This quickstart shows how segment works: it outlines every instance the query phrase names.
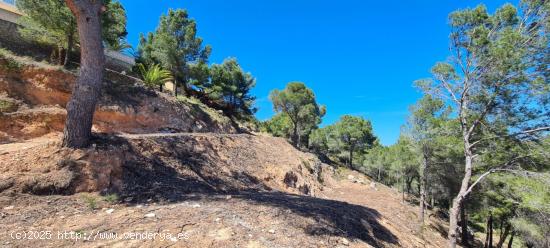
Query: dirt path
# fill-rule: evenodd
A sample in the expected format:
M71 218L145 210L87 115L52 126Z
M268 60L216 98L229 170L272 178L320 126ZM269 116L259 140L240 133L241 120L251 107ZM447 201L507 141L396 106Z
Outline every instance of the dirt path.
M22 142L9 143L5 144L0 144L0 154L6 154L12 152L33 148L39 146L46 145L54 142L60 138L62 134L54 132L47 135ZM247 134L229 134L207 133L159 133L137 134L120 133L117 136L129 139L159 138L162 137L182 137L186 136L191 137L209 136L228 137L236 137L245 135Z
M430 217L426 227L430 230L424 233L424 241L418 233L419 226L417 222L418 216L418 207L414 206L409 203L403 203L401 194L395 190L380 184L374 183L364 176L356 172L348 172L348 178L351 174L352 180L342 180L330 190L325 193L328 198L347 202L360 205L367 206L379 212L381 216L380 220L392 233L396 233L400 241L405 244L409 244L415 247L444 247L446 243L437 230L445 224L441 220Z
M238 134L219 134L207 133L203 134L199 133L157 133L137 134L132 134L122 133L117 135L117 136L130 139L141 139L145 138L166 137L172 137L193 136L204 136L208 135L227 136L231 136L240 135Z
M41 137L28 140L24 142L11 143L5 144L0 144L0 155L28 149L35 148L37 147L46 145L51 144L57 141L61 135L60 133L52 133Z

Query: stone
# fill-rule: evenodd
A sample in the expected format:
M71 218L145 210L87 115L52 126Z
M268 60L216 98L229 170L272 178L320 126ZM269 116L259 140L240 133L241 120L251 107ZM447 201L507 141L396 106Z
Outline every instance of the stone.
M350 242L349 241L347 238L342 238L341 241L342 244L346 246L348 246Z
M371 182L370 185L371 188L377 191L378 190L376 186L376 183L375 182Z

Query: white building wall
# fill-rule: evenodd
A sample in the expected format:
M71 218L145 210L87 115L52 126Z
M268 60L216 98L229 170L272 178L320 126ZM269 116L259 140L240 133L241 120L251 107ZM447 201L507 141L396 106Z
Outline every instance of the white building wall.
M9 22L16 23L18 18L22 15L22 13L18 11L16 7L10 3L10 4L7 3L2 0L0 0L0 19L4 20Z
M7 21L7 22L17 24L17 19L23 15L15 6L15 0L0 0L0 20ZM124 54L116 51L111 51L106 49L105 54L108 61L122 67L126 70L131 69L135 65L135 61L133 57ZM5 31L3 32L8 32L6 28L2 29L0 26L0 30ZM17 32L15 29L15 31L10 29L10 32Z

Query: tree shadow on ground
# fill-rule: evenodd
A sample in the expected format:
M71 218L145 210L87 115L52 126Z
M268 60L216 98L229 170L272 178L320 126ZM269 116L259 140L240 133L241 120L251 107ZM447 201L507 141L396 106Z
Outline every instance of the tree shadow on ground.
M268 192L248 191L233 196L242 199L253 204L267 205L282 209L287 209L298 215L309 218L314 219L316 223L307 225L304 231L309 235L319 236L320 235L332 235L346 237L353 239L358 239L368 243L376 247L383 247L383 243L398 244L398 238L379 222L381 216L378 211L367 207L334 200L291 194L275 191Z
M200 199L206 201L216 201L225 200L224 196L230 194L235 199L245 201L249 204L268 206L284 210L291 214L298 215L314 221L306 223L298 223L290 215L290 223L304 229L305 234L316 236L337 236L360 240L376 247L382 247L386 244L398 244L398 238L379 222L381 216L379 212L367 207L339 201L286 193L272 190L259 179L242 171L218 172L220 165L212 166L213 154L206 154L204 150L196 149L195 139L180 138L176 141L164 138L157 140L143 140L129 142L123 139L118 139L119 145L129 146L123 167L122 186L117 191L123 201L130 205L147 203L165 204ZM151 146L156 142L166 142L162 148L167 150L159 150L143 152L142 148ZM205 143L201 143L201 147L205 147Z

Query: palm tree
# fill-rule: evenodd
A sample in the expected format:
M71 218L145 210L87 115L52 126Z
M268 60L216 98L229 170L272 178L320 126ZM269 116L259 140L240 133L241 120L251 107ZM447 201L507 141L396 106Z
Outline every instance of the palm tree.
M121 52L121 53L128 49L130 49L133 47L123 38L119 38L121 39L115 40L117 41L111 44L110 43L106 43L106 47L110 50L117 52Z
M162 87L164 84L173 80L173 76L171 75L170 71L163 68L157 64L153 64L147 67L140 63L138 67L145 85L150 87L159 86L160 91L162 92Z

